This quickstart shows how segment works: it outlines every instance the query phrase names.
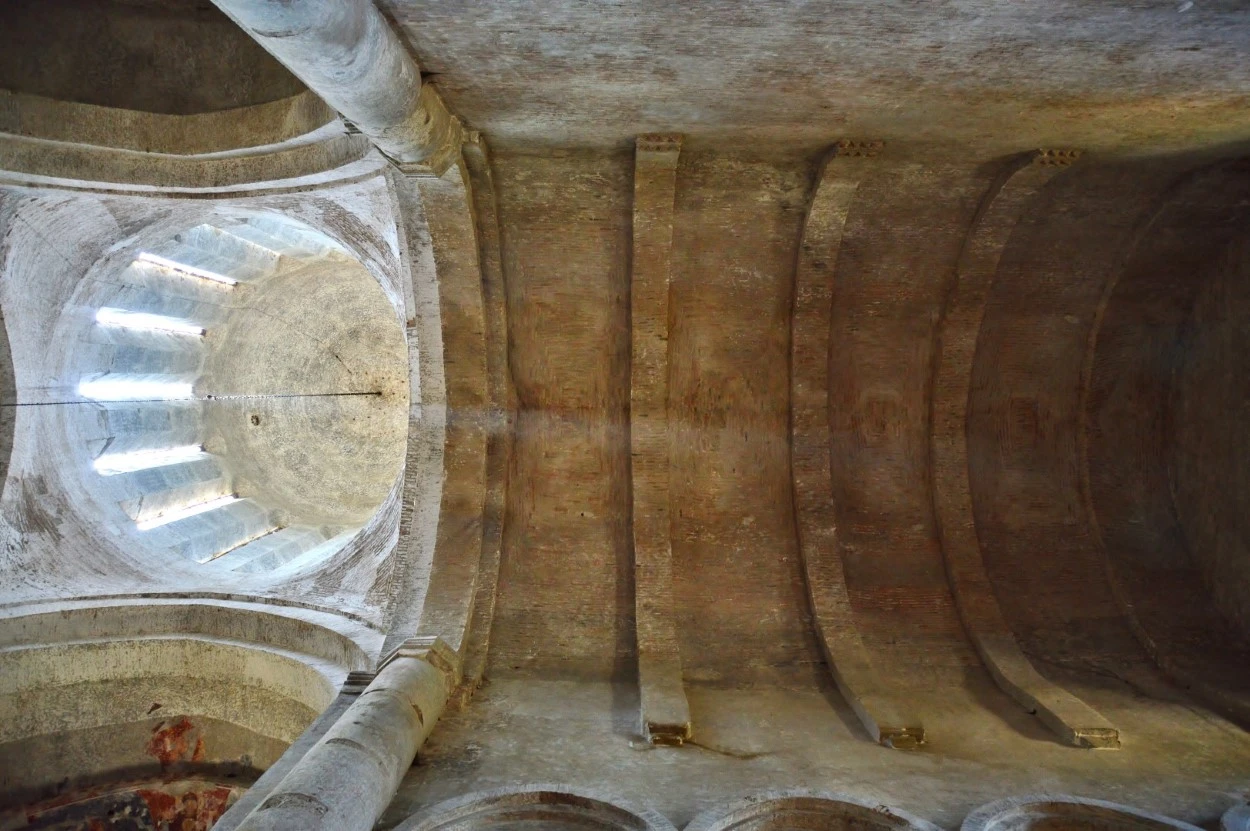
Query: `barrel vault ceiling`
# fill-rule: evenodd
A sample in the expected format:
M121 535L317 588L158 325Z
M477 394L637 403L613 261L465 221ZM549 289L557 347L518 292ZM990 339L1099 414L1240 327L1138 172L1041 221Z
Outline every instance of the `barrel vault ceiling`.
M1246 322L1250 295L1250 12L1237 0L847 2L378 0L376 5L469 138L451 174L407 176L207 2L153 0L84 4L16 4L0 37L1 132L30 140L131 152L92 181L88 156L9 151L28 169L0 183L6 264L5 317L23 391L44 319L64 274L27 296L51 262L44 238L88 238L65 258L81 273L148 226L198 228L202 202L290 217L335 237L387 296L381 317L404 319L412 392L404 472L388 479L401 448L369 449L374 518L350 516L355 543L305 571L214 579L97 550L88 532L44 533L30 506L69 502L32 486L42 460L20 414L12 451L30 486L7 490L5 604L145 593L297 607L368 632L340 669L358 671L423 625L454 627L467 678L378 827L394 828L422 807L472 791L543 782L603 786L682 825L707 808L768 785L831 790L896 806L951 828L980 803L1037 789L1112 799L1208 826L1250 787L1250 372ZM318 686L263 748L274 758L323 703ZM41 64L16 35L45 13L61 21ZM169 64L130 61L147 30L180 44ZM132 114L95 122L84 140L53 103ZM386 384L404 386L397 328L387 344ZM82 63L100 26L112 35L95 66ZM337 525L308 531L308 550L344 533ZM386 424L403 421L399 394Z

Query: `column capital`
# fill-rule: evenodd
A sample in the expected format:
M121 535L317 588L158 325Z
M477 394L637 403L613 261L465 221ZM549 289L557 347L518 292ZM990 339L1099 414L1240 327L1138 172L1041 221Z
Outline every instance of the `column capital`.
M460 119L451 113L432 84L423 83L419 96L419 106L415 118L424 122L419 130L414 129L420 144L428 154L419 161L411 162L398 159L384 153L396 168L406 176L417 178L440 178L459 159L462 145L467 142L475 142L478 137L476 131L466 129Z
M440 636L415 636L405 640L381 660L378 666L379 674L390 664L401 658L412 658L424 661L444 674L448 690L453 689L460 683L462 658Z

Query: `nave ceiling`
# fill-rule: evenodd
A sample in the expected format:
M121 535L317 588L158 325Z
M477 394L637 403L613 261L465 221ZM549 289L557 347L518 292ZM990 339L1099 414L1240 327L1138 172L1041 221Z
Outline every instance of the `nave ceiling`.
M0 722L0 828L67 828L92 811L209 823L231 805L219 829L302 827L298 807L324 798L331 827L427 829L842 827L879 805L889 827L1150 827L1164 818L1209 828L1250 794L1250 538L1246 533L1245 325L1250 282L1247 82L1250 18L1237 2L840 3L345 3L296 26L309 2L52 2L0 7L0 302L6 335L0 446L8 474L0 504ZM343 716L382 692L401 705L364 741ZM325 795L338 780L370 783L346 808Z

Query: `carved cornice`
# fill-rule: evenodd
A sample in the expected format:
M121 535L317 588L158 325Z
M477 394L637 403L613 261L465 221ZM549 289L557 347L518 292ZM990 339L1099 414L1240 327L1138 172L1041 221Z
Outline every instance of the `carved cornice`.
M376 673L365 671L351 671L347 676L342 686L341 691L343 694L358 695L365 690L376 677Z

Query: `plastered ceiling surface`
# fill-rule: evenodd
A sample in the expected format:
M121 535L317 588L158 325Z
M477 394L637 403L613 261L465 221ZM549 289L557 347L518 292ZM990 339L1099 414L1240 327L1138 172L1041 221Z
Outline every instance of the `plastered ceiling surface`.
M446 634L466 656L464 681L381 820L380 828L599 822L598 808L515 798L518 782L604 789L676 826L785 828L805 811L777 805L725 813L741 796L774 787L802 787L955 827L979 805L1042 790L1119 802L1210 827L1250 786L1245 536L1237 508L1246 475L1243 326L1250 172L1240 161L1250 130L1250 17L1240 3L1199 0L1005 2L500 2L380 0L378 4L451 110L483 135L447 177L379 175L367 197L313 185L277 206L372 229L352 245L390 297L427 292L404 309L410 336L422 310L441 327L446 390L407 413L408 477L392 482L379 515L396 520L371 543L394 558L356 549L285 590L332 604L337 580L353 585L352 604L392 646L413 632ZM382 395L323 414L297 411L298 432L264 440L272 413L242 408L211 431L239 452L238 482L268 488L275 512L318 512L324 522L355 521L384 493L383 456L402 445L396 343L369 306L332 256L316 264L316 289L278 282L265 309L295 318L270 327L250 311L204 371L232 389L248 380L282 393L307 376ZM12 538L59 557L30 593L110 583L129 558L91 558L91 532L57 520L63 486L32 476L30 420L18 426ZM19 378L62 306L8 292ZM126 224L125 198L48 213L67 236L73 220ZM22 264L23 280L59 273L50 255ZM64 253L83 272L103 251ZM446 407L445 433L420 418ZM657 699L680 717L651 723ZM408 362L415 386L434 376ZM338 452L367 433L362 453Z
M621 146L640 133L663 131L748 148L767 143L816 148L832 135L1004 150L1053 145L1129 151L1211 144L1243 137L1250 122L1246 88L1250 87L1250 24L1237 0L1154 0L1009 3L980 0L923 3L859 0L848 3L714 0L582 3L533 0L498 3L384 1L379 4L390 13L455 112L499 142L545 146Z

